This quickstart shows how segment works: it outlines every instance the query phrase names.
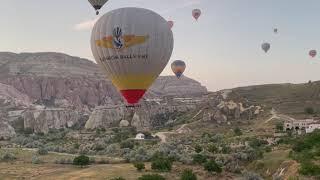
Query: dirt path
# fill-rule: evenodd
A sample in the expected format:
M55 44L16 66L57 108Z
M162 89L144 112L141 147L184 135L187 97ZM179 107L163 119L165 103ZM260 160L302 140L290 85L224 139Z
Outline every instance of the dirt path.
M281 119L285 121L293 121L297 120L287 115L282 114L278 114L274 108L272 108L272 110L270 112L272 116L263 123L267 123L274 119Z

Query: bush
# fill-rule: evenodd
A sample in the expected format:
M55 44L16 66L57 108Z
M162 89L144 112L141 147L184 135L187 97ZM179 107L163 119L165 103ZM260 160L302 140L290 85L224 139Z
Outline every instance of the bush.
M247 180L263 180L263 178L259 175L255 173L251 172L245 172L244 175L244 179Z
M204 164L204 169L210 172L215 172L220 173L222 172L222 168L213 160L212 160L208 161L208 162Z
M144 175L138 178L138 180L164 180L166 179L162 176L157 174L147 174L149 175Z
M235 135L237 136L241 136L242 134L242 132L240 128L238 127L237 126L234 130Z
M39 164L43 162L39 159L39 157L34 155L33 157L32 155L32 164Z
M312 107L306 107L305 110L304 110L306 114L314 114L315 112L314 108Z
M81 167L88 165L89 165L90 160L88 156L82 155L75 157L73 161L73 164Z
M120 144L120 146L122 149L125 148L133 149L134 147L134 141L130 140L125 140L127 141L122 141Z
M184 170L182 174L180 179L183 180L197 180L197 177L195 173L192 173L194 172L190 169L185 169L187 170Z
M196 164L202 164L206 162L207 162L207 156L200 154L196 154L194 155L193 156L193 163Z
M157 170L163 172L167 171L171 171L172 165L172 161L165 157L157 157L159 158L154 158L152 161L151 167L153 170Z
M126 180L122 177L115 177L110 180Z
M48 153L47 149L42 147L40 148L39 148L37 152L38 152L39 155L47 155Z
M212 153L214 153L218 152L219 148L218 150L218 146L217 148L214 144L209 144L208 147L208 151Z
M316 165L311 162L303 162L301 165L300 169L299 170L300 173L304 175L311 175L313 176L320 175L320 166Z
M13 161L17 159L14 154L6 152L1 158L1 161L6 161L4 162Z
M197 144L195 147L195 151L196 153L200 153L202 151L202 147L201 146Z
M29 127L28 127L23 130L24 134L29 135L29 134L33 134L33 129Z
M143 171L141 170L145 169L145 164L141 162L136 162L138 163L134 163L134 167L139 171Z

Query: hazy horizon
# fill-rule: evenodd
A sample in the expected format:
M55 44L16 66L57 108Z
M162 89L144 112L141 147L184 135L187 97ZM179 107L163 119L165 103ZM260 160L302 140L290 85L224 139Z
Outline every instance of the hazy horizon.
M313 49L320 50L318 32L320 32L320 26L314 21L320 14L317 7L320 7L320 1L314 0L309 0L308 3L297 0L285 0L281 1L271 0L267 2L244 0L240 2L236 0L227 0L222 2L218 0L164 0L160 2L155 0L132 0L128 2L124 0L110 0L102 10L101 14L117 8L133 6L151 9L166 18L175 22L173 29L175 41L174 51L170 63L176 59L184 59L188 65L185 75L199 81L211 91L251 85L283 83L303 83L310 80L314 81L320 79L320 61L319 57L312 59L308 56L308 50ZM67 2L62 0L50 1L33 1L3 0L0 13L0 17L2 24L0 51L5 51L17 53L24 52L59 52L93 60L89 42L92 26L97 17L93 9L87 1L70 0ZM202 10L203 14L197 23L191 16L191 12L195 7ZM270 42L272 47L266 55L261 49L261 43ZM172 75L169 65L161 75ZM274 26L280 30L278 34L273 33Z

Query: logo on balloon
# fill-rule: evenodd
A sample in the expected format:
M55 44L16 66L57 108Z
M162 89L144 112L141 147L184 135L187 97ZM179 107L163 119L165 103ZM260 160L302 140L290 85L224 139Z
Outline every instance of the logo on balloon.
M122 29L119 27L117 27L113 29L113 34L109 36L107 36L100 40L96 40L96 45L102 47L111 49L120 50L131 47L137 45L145 43L149 38L149 36L139 36L131 34L127 35L123 35Z

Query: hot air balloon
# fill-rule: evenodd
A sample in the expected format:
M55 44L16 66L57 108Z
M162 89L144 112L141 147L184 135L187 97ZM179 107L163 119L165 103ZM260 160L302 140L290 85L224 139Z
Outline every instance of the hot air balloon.
M168 21L168 26L169 24L170 29L174 26L174 22L172 21Z
M315 50L311 50L310 49L309 54L313 59L317 54L317 51Z
M277 34L278 33L278 29L276 28L274 28L274 33Z
M267 53L269 51L270 47L271 47L269 43L263 43L261 46L262 49Z
M96 11L96 15L99 15L99 11L108 0L88 0L93 7Z
M195 9L192 11L192 15L197 21L198 19L201 15L201 10L199 9Z
M171 68L174 73L178 79L179 78L183 75L183 74L185 70L186 66L185 62L181 60L177 60L175 61L171 64Z
M125 99L129 106L135 106L143 96L148 89L163 70L167 64L171 56L173 49L173 34L168 25L168 22L161 16L150 10L139 8L120 8L112 11L102 16L96 23L93 29L91 39L91 48L96 61Z

